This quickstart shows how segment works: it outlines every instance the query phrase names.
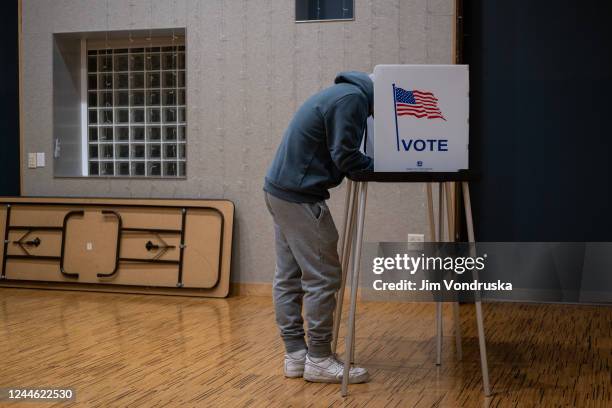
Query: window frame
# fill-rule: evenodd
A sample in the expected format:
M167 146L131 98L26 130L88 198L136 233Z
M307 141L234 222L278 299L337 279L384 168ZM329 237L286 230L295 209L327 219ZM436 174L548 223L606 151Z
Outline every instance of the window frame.
M81 44L81 121L82 173L84 177L95 178L162 179L174 180L187 178L187 138L188 128L187 106L187 53L186 42L181 38L179 42L172 38L159 37L154 39L116 39L111 41L82 39ZM90 69L88 65L91 51L97 50L95 58L99 62L101 53L109 49L114 64L115 56L132 55L131 49L145 48L142 53L133 53L144 57L143 70L132 71L131 66L125 71L116 71L114 66L105 74L112 75L112 84L108 91L100 87L100 79L103 74L98 66L95 71L96 89L89 90ZM100 96L107 93L111 95L112 122L108 126L97 119L95 124L90 124L89 113L95 111L97 116L104 108L99 100ZM170 69L164 69L163 57L165 51L184 55L184 62L181 67L178 59ZM147 49L160 47L160 51L151 52L159 56L159 69L147 70ZM132 72L141 73L144 80L143 87L132 88ZM147 83L149 72L159 72L159 86L149 87ZM111 127L114 138L110 141L100 140L99 130ZM151 90L159 90L159 104L149 105L147 99ZM128 93L127 106L116 105L116 95L122 92ZM115 81L121 74L129 77L127 88L119 87ZM163 81L165 74L174 73L174 86L165 87ZM115 116L119 110L127 110L127 123L119 123ZM144 117L142 122L133 123L133 116L136 108L143 111ZM112 159L106 160L101 156L103 147L109 149L105 146L112 146ZM119 140L116 136L118 128L129 130L127 140ZM142 104L133 105L134 90L145 97ZM149 110L159 112L159 122L149 123ZM164 104L165 90L174 95L174 104ZM112 163L112 174L103 174L101 167L103 163ZM136 127L144 132L143 139L133 140L133 134ZM159 129L159 135L154 140L150 139L150 129ZM166 122L164 115L173 111L176 119ZM144 157L133 157L134 149L143 149ZM95 106L90 106L89 93L97 95ZM98 175L90 171L90 163L98 165ZM90 141L90 128L95 128L96 140ZM128 153L126 157L118 157L119 150L125 150L126 145ZM119 168L127 163L127 174L120 174ZM165 131L175 129L171 138L166 140ZM90 147L97 150L97 158L90 157ZM136 167L140 167L140 162L144 166L143 173L136 174ZM162 47L182 47L182 49L168 50L164 51ZM159 155L151 155L151 150L159 149ZM128 49L128 53L114 53L122 49ZM166 151L172 152L174 145L174 153L166 157ZM152 171L157 163L160 168L156 171ZM173 169L173 175L167 171Z
M340 18L328 19L298 20L297 17L297 0L294 0L294 23L314 23L337 22L347 22L356 20L356 15L355 0L351 0L352 2L353 16L350 18Z

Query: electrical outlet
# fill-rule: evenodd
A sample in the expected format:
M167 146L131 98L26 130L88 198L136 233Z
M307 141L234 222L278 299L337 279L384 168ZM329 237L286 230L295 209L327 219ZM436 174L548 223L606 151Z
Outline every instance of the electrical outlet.
M424 242L424 234L415 234L409 233L407 239L408 242Z
M37 158L36 153L28 153L28 168L36 168L37 162Z
M93 249L93 245L92 242L87 242L86 244L86 248L89 252L90 251Z

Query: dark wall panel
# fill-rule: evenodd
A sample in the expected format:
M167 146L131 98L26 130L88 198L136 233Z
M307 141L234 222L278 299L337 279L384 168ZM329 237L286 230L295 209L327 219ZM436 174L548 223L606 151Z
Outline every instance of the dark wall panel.
M0 195L19 195L19 184L20 180L19 173L19 120L18 87L18 2L14 0L2 3L0 18L0 28L2 35L2 41L0 41L0 79L0 128L1 134L0 157Z
M470 65L471 76L470 165L482 172L482 181L474 184L473 193L477 238L482 241L612 241L612 197L611 193L612 155L612 6L610 2L505 0L501 1L464 1L465 25L464 61Z

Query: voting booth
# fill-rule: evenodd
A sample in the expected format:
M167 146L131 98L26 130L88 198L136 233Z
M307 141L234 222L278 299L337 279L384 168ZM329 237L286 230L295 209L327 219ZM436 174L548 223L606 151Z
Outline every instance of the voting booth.
M456 229L453 186L460 183L457 195L461 192L469 243L475 242L468 182L475 178L468 165L469 133L469 78L468 65L377 65L374 70L374 115L367 120L362 151L374 159L374 172L350 174L348 178L341 246L342 283L337 298L332 349L336 351L346 281L351 281L349 318L346 333L342 395L348 395L349 368L354 359L356 306L368 182L426 183L429 228L432 241L454 241ZM490 390L482 308L479 294L475 293L475 306L484 394L490 396ZM442 302L436 302L436 364L441 365L442 333ZM459 306L456 301L453 305L455 321L455 338L458 357L461 358L461 339L459 319ZM438 212L435 220L432 187L434 183L438 185Z
M374 123L374 172L434 171L443 172L452 172L468 168L468 151L469 87L468 67L463 65L377 65L374 71L374 104L375 108Z

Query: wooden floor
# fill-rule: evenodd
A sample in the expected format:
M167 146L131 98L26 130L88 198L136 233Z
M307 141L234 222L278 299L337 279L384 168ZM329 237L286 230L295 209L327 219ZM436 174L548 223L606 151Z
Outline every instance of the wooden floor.
M339 397L339 386L307 383L300 379L285 379L282 375L282 346L275 326L271 300L264 297L239 297L227 299L212 299L0 288L0 386L72 386L77 392L77 403L20 404L24 406L159 407L389 407L534 407L556 406L579 407L612 407L612 308L587 306L484 304L493 397L485 399L482 394L477 342L472 305L461 306L464 352L464 361L456 362L450 306L445 312L444 356L441 368L434 365L433 304L363 303L359 306L356 361L370 369L373 380L368 384L351 386L349 398Z

